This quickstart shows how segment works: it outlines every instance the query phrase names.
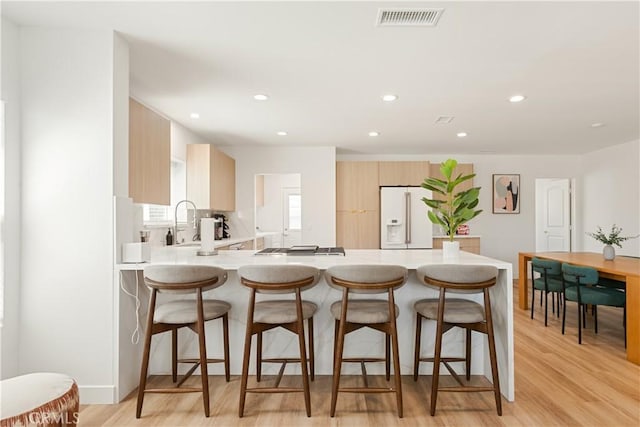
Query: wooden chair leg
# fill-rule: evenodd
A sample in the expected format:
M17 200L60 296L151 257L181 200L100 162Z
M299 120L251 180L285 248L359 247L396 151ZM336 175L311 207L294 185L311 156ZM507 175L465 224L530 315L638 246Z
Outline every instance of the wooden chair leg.
M386 381L389 381L390 379L391 351L390 346L391 348L391 337L389 334L385 334L385 375Z
M596 335L598 332L598 324L597 309L597 305L593 305L594 323L594 329Z
M178 348L178 331L176 327L171 330L172 340L172 380L174 383L177 382L177 371L178 361L177 363L178 358L177 354Z
M256 358L256 378L257 382L261 382L261 378L262 356L262 343L263 333L258 331L257 335Z
M335 367L336 362L337 358L337 345L339 334L339 329L340 325L338 319L334 320L334 328L333 355L333 366Z
M414 381L417 381L419 373L420 356L421 348L421 336L422 316L417 312L416 319L416 335L415 339L414 360L414 372L413 377Z
M151 293L148 312L145 339L143 353L143 358L141 364L141 369L136 408L136 418L140 418L144 399L144 393L146 386L146 381L147 377L151 343L153 332L153 318L155 309L157 290L153 289Z
M534 284L535 282L534 273L532 270L531 283L531 292L532 296L531 303L531 319L535 318L534 317L535 297L535 288Z
M309 352L308 356L310 368L310 375L311 381L315 381L315 359L314 352L315 354L314 343L314 336L313 317L309 317L307 320L308 328L308 332Z
M502 414L501 397L499 380L494 333L492 318L491 307L488 288L484 290L485 311L487 330L489 349L489 353L492 373L494 393L495 396L497 413L500 417Z
M223 342L224 360L225 378L226 382L230 382L230 361L229 334L228 313L225 313L222 318L223 324Z
M208 375L208 369L206 349L205 330L205 324L202 297L202 290L200 287L197 291L197 302L198 320L197 324L199 345L201 377L202 381L203 402L205 414L208 418L210 414Z
M468 382L470 380L471 366L471 329L467 328L466 331L466 344L465 348L466 352L465 357L465 362L466 378Z

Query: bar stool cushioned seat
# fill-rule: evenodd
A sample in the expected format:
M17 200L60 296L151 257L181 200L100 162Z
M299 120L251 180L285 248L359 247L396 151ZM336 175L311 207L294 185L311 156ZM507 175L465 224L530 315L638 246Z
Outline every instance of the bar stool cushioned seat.
M302 300L301 292L316 285L320 277L320 271L314 267L298 265L248 265L238 268L238 274L241 283L251 289L250 301L248 308L239 407L239 417L243 417L247 392L262 393L303 392L307 416L311 417L309 378L307 366L308 361L312 381L314 377L313 316L317 309L317 304ZM262 359L262 336L264 332L277 327L282 327L298 335L300 358L274 358ZM256 381L261 381L261 370L263 362L281 363L282 366L273 387L247 387L251 343L253 335L257 335L256 358ZM288 362L299 362L301 365L303 388L279 387L285 367ZM295 293L294 299L256 301L256 294L288 294ZM307 356L303 320L307 320L309 341L309 352Z
M137 401L136 418L140 418L145 394L146 393L202 392L205 417L209 417L209 409L208 363L224 363L226 382L230 380L228 316L231 305L224 301L203 298L203 293L218 287L227 281L227 272L223 269L211 266L191 265L151 265L144 269L144 282L151 290L143 355ZM169 330L172 334L172 379L176 386L172 388L146 389L147 376L152 336ZM207 359L204 322L220 318L223 322L223 359ZM197 333L200 357L196 359L178 359L178 328L187 327ZM192 374L200 365L202 388L180 387ZM156 305L157 293L173 295L196 294L196 298L174 300ZM178 363L193 363L190 369L177 383L177 371Z
M331 409L331 417L335 416L338 392L378 393L391 392L396 394L398 417L403 417L401 384L396 319L400 311L394 300L394 290L405 284L409 274L405 267L393 265L342 265L329 268L325 273L325 280L332 287L342 291L344 297L331 305L330 310L335 320L334 351L334 366ZM385 333L385 358L359 357L343 358L345 335L365 326ZM391 348L393 348L394 378L395 388L368 387L364 362L385 362L386 376L387 382L390 378L390 368ZM342 362L353 362L360 363L365 381L365 387L339 388ZM349 297L350 293L357 294L374 294L387 293L387 299L357 299Z
M77 384L73 379L66 375L55 373L32 373L7 379L0 381L0 426L5 427L38 425L45 426L75 425L78 423L79 395Z
M421 266L416 271L418 280L426 286L439 290L439 298L428 298L417 301L414 305L417 317L416 322L416 341L414 359L414 380L417 382L420 362L433 362L431 401L430 415L435 415L438 391L464 392L481 391L490 391L494 393L498 415L502 415L501 399L490 302L488 288L496 284L498 271L495 267L483 265L442 264ZM470 381L471 353L471 331L487 334L493 383L490 387L471 386L464 384L449 364L451 362L465 362L466 380ZM454 327L463 327L466 331L466 357L441 357L443 334ZM437 320L434 358L420 358L421 327L423 319ZM460 385L455 387L439 387L440 363L443 363L452 376ZM474 301L460 298L445 298L446 293L468 294L483 293L484 299L484 306Z

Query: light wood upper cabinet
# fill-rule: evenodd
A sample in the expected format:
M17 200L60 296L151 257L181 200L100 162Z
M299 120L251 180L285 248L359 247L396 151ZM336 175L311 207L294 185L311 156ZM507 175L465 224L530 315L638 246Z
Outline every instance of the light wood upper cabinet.
M163 205L170 205L170 177L171 171L170 148L170 121L166 119L131 98L129 104L129 195L135 203L143 203Z
M378 162L361 162L341 161L336 164L336 206L338 211L345 210L379 210L379 181Z
M473 164L466 163L459 163L454 170L452 176L456 178L459 174L466 175L473 174ZM430 177L438 178L442 179L442 176L440 172L440 163L431 163L430 168L431 172ZM473 187L474 178L461 184L456 189L457 192L467 190ZM438 194L434 194L435 200L440 198Z
M213 146L208 144L187 144L187 198L195 203L198 209L207 209L223 211L235 211L235 160Z
M428 161L384 161L379 163L379 186L396 186L400 185L413 186L420 186L424 180L430 173L430 165Z

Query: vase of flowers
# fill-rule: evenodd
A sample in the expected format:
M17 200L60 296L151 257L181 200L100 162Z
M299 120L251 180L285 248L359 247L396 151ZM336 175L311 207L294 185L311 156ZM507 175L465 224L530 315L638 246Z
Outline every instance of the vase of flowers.
M621 243L630 239L636 238L640 235L630 236L620 236L622 229L614 224L609 234L605 234L602 230L600 226L597 227L597 231L594 233L587 232L586 234L605 245L603 249L603 256L605 260L613 260L615 257L615 248L612 246L615 245L621 248L622 247Z

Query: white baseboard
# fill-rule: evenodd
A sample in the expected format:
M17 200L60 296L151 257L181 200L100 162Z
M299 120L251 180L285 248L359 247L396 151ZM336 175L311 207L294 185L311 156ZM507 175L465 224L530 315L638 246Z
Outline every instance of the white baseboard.
M78 385L80 397L80 404L112 404L117 403L115 400L115 386L111 385L94 386L90 385Z

